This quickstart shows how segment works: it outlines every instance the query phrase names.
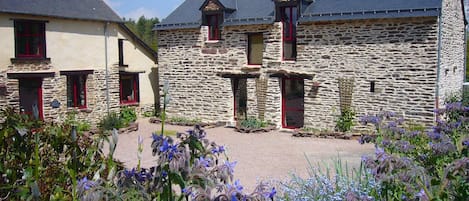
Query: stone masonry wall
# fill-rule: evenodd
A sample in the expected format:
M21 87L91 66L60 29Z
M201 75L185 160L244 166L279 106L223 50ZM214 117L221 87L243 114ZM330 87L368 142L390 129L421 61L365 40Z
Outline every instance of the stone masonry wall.
M42 92L44 121L53 122L63 122L69 114L76 113L76 119L88 122L95 126L99 121L107 112L106 105L106 99L105 70L94 70L94 73L87 76L86 88L87 96L87 109L67 108L67 79L65 75L61 75L59 70L55 66L42 63L21 63L9 66L7 71L0 72L0 83L7 83L7 93L5 97L0 96L0 108L8 107L19 108L19 79L7 79L7 72L54 72L54 77L46 77L42 79ZM119 79L118 68L111 68L109 73L110 99L110 112L119 112ZM52 108L51 103L54 100L58 100L61 104L59 108Z
M442 107L446 99L454 95L459 96L461 95L465 72L464 63L464 47L465 43L464 38L465 30L461 1L457 0L444 0L442 6L442 15L440 19L441 44L440 57L439 82L438 84L439 90L439 107Z
M355 78L352 106L359 116L377 112L381 110L392 111L408 119L423 123L432 123L434 119L433 111L435 103L435 90L437 63L437 22L435 18L414 18L414 19L370 21L358 21L315 24L300 26L298 33L298 57L297 62L300 68L316 73L315 80L321 85L317 98L309 97L305 98L305 105L309 105L306 110L308 126L321 127L325 124L330 128L334 126L336 117L333 115L339 113L339 105L338 78L343 77ZM375 81L375 92L370 92L370 81ZM309 90L306 85L305 90Z
M167 79L170 83L170 92L172 100L168 108L169 115L183 116L210 121L228 121L232 119L233 109L233 96L229 79L216 76L217 71L241 71L251 67L247 65L247 33L262 32L264 36L264 47L263 62L259 71L262 76L267 76L266 71L276 69L283 69L315 74L314 80L305 80L305 126L328 129L333 129L338 114L340 114L339 99L338 78L345 77L355 78L355 83L352 106L357 112L357 116L373 113L383 110L393 111L413 120L424 123L432 123L434 119L433 112L435 101L435 90L437 63L437 18L409 18L403 19L348 21L327 23L299 24L297 33L298 53L297 61L281 61L281 24L223 27L221 40L217 42L206 41L206 28L185 30L158 31L161 84ZM268 83L265 119L281 126L281 78L269 77ZM248 82L248 114L253 116L257 115L255 92L255 80L251 78ZM375 92L370 92L370 81L375 81L376 86ZM319 88L313 86L316 81L320 84ZM316 94L313 89L319 89Z

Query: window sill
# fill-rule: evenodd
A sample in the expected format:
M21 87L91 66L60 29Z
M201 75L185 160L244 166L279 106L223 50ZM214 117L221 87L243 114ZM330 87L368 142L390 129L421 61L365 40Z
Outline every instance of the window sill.
M67 107L67 112L70 113L76 112L91 113L92 111L91 109L87 108L81 108L73 107L69 107L68 109Z
M139 106L139 102L133 102L131 103L120 103L121 108L122 107L129 106Z
M215 44L220 42L220 40L206 40L205 43L211 43Z
M280 62L283 64L295 64L296 62L296 60L281 60Z
M241 69L241 71L249 72L254 71L259 71L262 67L262 65L244 65Z
M23 63L44 63L48 64L51 63L51 59L49 58L23 58L19 57L21 58L12 58L10 59L12 64Z

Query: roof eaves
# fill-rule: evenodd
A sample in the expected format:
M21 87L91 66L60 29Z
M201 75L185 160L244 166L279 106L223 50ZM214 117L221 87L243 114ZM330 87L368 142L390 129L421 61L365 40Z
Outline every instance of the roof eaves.
M12 14L27 15L33 16L48 17L65 19L78 20L100 21L105 22L111 22L120 23L124 21L121 18L117 19L112 19L94 18L88 17L90 18L82 17L72 17L57 15L39 14L34 13L30 13L15 11L4 11L0 10L0 13Z
M224 20L224 21L223 25L227 26L234 25L245 25L264 24L270 24L274 22L274 17L270 16L266 16L266 17L245 18L232 18Z
M314 13L306 14L302 15L298 22L329 21L340 20L347 20L370 19L395 18L414 17L420 17L439 16L441 8L420 8L418 9L404 9L382 10L359 11L349 12L325 13Z
M153 29L154 30L163 30L180 29L185 29L196 28L201 26L201 23L199 22L189 22L187 23L182 23L164 24L156 24Z

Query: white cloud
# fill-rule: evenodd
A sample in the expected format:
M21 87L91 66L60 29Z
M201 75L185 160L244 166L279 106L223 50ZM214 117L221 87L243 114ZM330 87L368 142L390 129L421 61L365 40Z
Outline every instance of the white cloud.
M145 7L140 7L127 13L123 15L126 18L130 18L136 20L142 16L142 15L146 17L147 18L151 18L156 17L160 18L159 14L153 9L143 8Z

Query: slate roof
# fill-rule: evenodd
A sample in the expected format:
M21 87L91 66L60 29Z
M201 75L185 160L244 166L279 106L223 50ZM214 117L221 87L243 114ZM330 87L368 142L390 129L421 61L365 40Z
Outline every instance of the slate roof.
M323 21L340 20L363 19L390 18L413 17L438 16L441 8L441 0L315 0L314 3L310 4L302 14L302 16L299 20L300 22L305 21Z
M75 19L91 20L115 22L122 22L122 19L102 0L0 0L0 13L8 13L21 14L45 16L62 18Z
M302 10L301 16L298 21L300 22L321 21L367 19L392 18L413 17L438 16L440 13L442 0L313 0L301 0ZM226 11L223 26L238 25L265 24L273 23L275 18L275 5L273 0L218 0L227 8L232 8L236 11L227 13ZM188 28L198 28L201 24L201 19L202 15L199 9L206 0L185 0L181 5L159 24L155 25L155 30L179 29Z

